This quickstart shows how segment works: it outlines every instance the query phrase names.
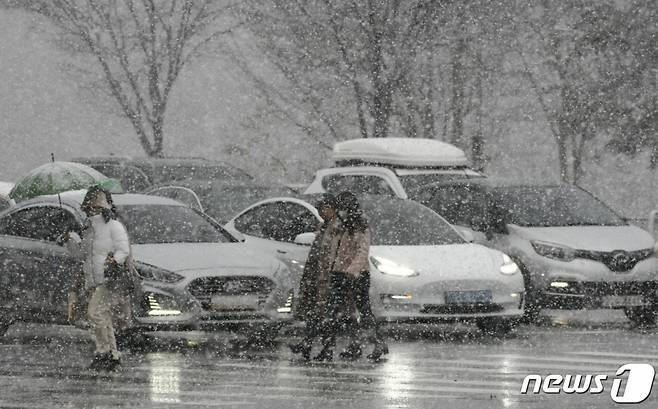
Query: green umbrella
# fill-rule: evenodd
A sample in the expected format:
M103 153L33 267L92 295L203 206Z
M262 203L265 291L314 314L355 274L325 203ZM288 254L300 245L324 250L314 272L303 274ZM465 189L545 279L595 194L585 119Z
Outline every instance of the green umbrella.
M40 166L32 170L18 182L16 184L9 194L9 197L17 202L41 195L48 195L60 193L64 191L86 189L94 185L99 185L107 189L112 193L123 193L124 191L119 181L107 177L89 166L71 162L55 161Z

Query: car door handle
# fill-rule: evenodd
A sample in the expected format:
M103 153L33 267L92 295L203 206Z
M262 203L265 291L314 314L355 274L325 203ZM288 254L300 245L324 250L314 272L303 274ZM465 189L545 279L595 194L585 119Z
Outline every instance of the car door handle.
M277 253L282 254L287 254L287 251L279 249L277 249Z

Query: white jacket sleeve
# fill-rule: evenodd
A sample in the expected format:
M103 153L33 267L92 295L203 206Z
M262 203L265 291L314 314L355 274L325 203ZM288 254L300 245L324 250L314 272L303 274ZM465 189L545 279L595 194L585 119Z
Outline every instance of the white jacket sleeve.
M127 232L125 228L119 221L115 220L110 220L109 225L111 235L114 258L117 263L124 263L128 257L130 253L130 247L129 240Z

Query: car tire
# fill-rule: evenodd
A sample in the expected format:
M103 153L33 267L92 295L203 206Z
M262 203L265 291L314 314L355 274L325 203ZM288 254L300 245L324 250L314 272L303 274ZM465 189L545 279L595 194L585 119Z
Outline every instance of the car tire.
M539 321L539 315L541 311L540 297L539 293L533 290L528 290L526 286L526 289L524 311L522 321L525 324L537 324Z
M521 322L525 324L534 324L538 323L541 310L541 293L535 289L530 277L530 273L526 266L514 257L513 260L517 265L521 271L524 283L525 291L524 313Z
M482 318L477 320L476 323L477 327L484 333L491 336L498 337L502 337L506 336L513 331L516 326L516 320L513 319L509 319L493 317L491 318Z
M654 307L634 307L632 308L625 308L624 311L628 319L636 326L653 326L656 322L656 311Z

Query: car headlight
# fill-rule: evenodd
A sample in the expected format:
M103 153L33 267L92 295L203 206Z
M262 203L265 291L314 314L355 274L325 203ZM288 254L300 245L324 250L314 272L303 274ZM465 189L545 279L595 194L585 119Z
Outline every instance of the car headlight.
M503 274L507 275L511 275L516 273L520 271L517 265L507 254L503 254L502 257L502 264L500 267L500 272Z
M415 270L401 265L390 260L382 257L376 256L371 256L370 260L375 267L379 272L383 274L396 276L401 277L408 277L417 276L418 274Z
M184 277L176 273L144 263L135 263L135 267L138 273L142 278L150 280L173 284L178 282L184 279Z
M575 259L575 250L569 247L553 243L540 241L530 241L536 253L542 256L562 261L571 261Z
M174 298L166 296L162 294L152 293L149 292L144 294L147 305L147 314L152 317L169 316L181 315L182 313Z

